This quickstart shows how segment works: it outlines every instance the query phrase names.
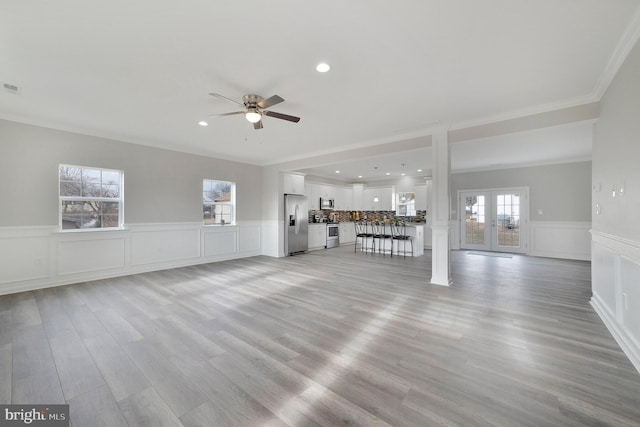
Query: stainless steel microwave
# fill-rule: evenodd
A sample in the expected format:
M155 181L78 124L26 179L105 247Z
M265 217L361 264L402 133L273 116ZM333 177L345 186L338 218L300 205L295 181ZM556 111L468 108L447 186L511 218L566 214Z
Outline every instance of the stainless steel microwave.
M334 209L334 199L322 198L320 198L320 209L323 210L330 210Z

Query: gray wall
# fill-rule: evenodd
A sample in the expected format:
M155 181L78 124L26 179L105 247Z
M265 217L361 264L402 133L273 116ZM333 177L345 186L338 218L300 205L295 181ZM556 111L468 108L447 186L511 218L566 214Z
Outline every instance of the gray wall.
M468 190L488 188L523 187L529 187L530 201L530 221L591 221L591 162L577 162L572 163L477 172L457 173L451 175L451 193L452 201L457 200L457 190ZM543 215L537 215L539 209L543 209Z
M593 214L593 229L640 242L640 228L638 220L640 209L640 43L637 42L602 99L600 118L594 128L593 163L593 182L600 191L594 192L593 211L596 203L600 205L600 215ZM620 197L620 185L624 185L624 195ZM612 197L612 191L616 187L617 197Z
M237 183L237 220L261 220L262 202L260 187L262 172L260 167L235 162L188 154L40 127L0 120L0 194L4 208L0 210L0 226L58 225L58 167L59 163L124 170L125 202L125 223L193 222L202 220L202 179L206 178L233 181Z

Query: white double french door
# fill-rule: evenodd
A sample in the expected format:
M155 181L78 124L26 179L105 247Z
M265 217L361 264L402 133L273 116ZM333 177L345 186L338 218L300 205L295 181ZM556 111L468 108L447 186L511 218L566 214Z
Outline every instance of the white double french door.
M468 249L490 251L522 253L526 252L526 242L528 218L528 188L507 188L505 189L496 189L463 191L459 191L461 249Z

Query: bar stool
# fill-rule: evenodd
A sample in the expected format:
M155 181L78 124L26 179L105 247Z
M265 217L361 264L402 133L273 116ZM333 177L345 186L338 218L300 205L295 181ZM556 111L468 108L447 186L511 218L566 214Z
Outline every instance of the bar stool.
M410 242L411 250L411 255L413 258L413 243L412 236L406 234L406 224L403 222L399 223L395 223L391 225L392 233L392 246L391 248L393 253L393 242L397 242L396 247L397 252L399 255L399 245L401 241L403 244L403 254L406 259L406 241Z
M354 247L354 254L357 250L357 245L359 238L361 241L361 252L364 251L365 243L366 245L366 240L369 236L367 230L366 222L362 221L354 221L355 227L356 240Z
M375 242L377 238L378 244L378 253L382 252L383 256L385 255L386 241L391 239L391 249L390 251L391 257L393 253L392 248L393 246L392 235L387 233L386 228L386 224L383 222L375 222L372 224L373 230L373 242L374 240L373 249L375 254Z

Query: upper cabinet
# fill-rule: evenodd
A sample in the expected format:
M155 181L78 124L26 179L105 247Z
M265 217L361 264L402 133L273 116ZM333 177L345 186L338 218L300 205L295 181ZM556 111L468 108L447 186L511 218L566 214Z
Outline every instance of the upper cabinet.
M283 173L283 192L286 194L296 194L305 195L305 182L304 175L292 173Z
M351 188L335 187L334 190L335 198L334 196L335 202L335 210L353 210L352 196L352 192Z
M392 185L379 187L366 188L365 184L356 183L346 187L333 184L325 184L306 182L304 194L307 196L309 210L316 210L320 209L319 202L321 198L334 199L334 210L349 211L355 210L359 211L363 210L370 211L389 211L393 210L394 187ZM416 191L420 191L421 203L426 206L427 190L425 185L421 184ZM418 207L418 209L426 209L426 207ZM378 202L373 201L377 197Z
M427 184L416 184L413 189L415 196L415 204L416 210L427 210Z
M334 185L313 183L306 183L306 197L307 195L309 209L314 210L321 209L319 204L320 198L330 199L334 199L334 210L352 210L352 202L351 189Z
M358 183L352 185L351 195L352 197L352 204L351 209L359 211L364 209L364 184Z

